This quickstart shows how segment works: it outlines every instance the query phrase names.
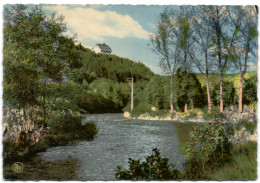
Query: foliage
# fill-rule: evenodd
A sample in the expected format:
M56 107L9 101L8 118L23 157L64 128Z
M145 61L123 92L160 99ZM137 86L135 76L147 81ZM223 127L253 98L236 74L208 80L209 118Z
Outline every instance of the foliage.
M241 122L241 125L245 127L247 131L249 131L252 135L254 132L254 131L257 127L257 121L249 122L251 121L245 121L245 120Z
M231 148L231 153L233 157L233 161L230 166L225 166L208 175L208 178L215 180L221 181L228 180L238 180L242 181L256 180L257 178L257 144L255 143L248 143L250 144L232 146L234 147Z
M175 169L171 169L170 167L173 167L173 164L168 164L168 159L166 158L161 158L159 149L155 148L152 155L146 157L146 161L142 162L139 161L141 160L135 160L131 158L129 158L129 170L122 170L122 167L118 166L116 170L116 175L115 175L118 180L173 180L180 179L182 173Z
M234 128L230 126L228 126L226 132L229 136L233 136L235 132Z
M175 93L176 98L177 96L177 103L179 110L183 110L184 109L184 105L189 103L191 105L191 109L193 107L203 108L206 104L206 94L201 85L195 74L191 73L188 73L184 70L183 72L180 67L177 71L176 76L176 81L174 85L176 86Z
M217 107L213 107L210 113L208 113L208 111L205 107L204 111L203 116L206 120L215 119L223 118L223 113L222 115L219 111L219 108Z
M122 108L117 107L115 103L114 103L110 100L103 97L102 96L90 93L83 93L81 96L79 101L78 102L78 106L85 111L87 112L85 113L97 113L116 112L120 112L120 109Z
M224 107L237 103L237 93L234 87L232 82L224 81L223 84L223 93ZM219 103L219 82L214 88L212 94L212 101L215 106L217 106Z
M257 101L257 75L253 75L250 79L246 79L244 80L243 89L243 103L248 105L253 103Z
M226 163L231 161L232 157L230 156L229 145L226 138L224 128L221 124L210 124L208 125L198 125L192 128L190 132L190 138L186 145L185 150L186 148L185 155L186 160L185 171L185 176L189 179L205 179L205 171L213 170L218 168Z

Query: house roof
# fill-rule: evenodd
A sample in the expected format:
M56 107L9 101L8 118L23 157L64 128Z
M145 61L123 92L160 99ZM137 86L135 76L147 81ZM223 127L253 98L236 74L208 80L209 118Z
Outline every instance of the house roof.
M104 43L102 44L97 44L98 47L99 45L99 47L101 51L101 52L110 53L112 52L112 50L109 46Z

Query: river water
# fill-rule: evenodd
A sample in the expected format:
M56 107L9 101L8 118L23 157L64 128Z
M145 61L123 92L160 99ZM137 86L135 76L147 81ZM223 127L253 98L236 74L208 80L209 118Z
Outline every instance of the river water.
M178 141L174 125L164 121L155 121L133 120L125 119L122 114L91 114L85 116L85 121L91 120L95 122L97 126L100 130L93 141L80 141L80 142L68 145L49 148L46 152L40 153L44 160L49 161L55 161L67 158L69 157L78 160L80 167L77 173L79 177L85 180L115 180L115 170L118 165L122 166L124 169L128 167L128 158L139 159L143 161L145 157L152 154L152 149L156 147L160 149L161 155L162 157L169 158L169 162L174 164L176 169L184 170L183 164L185 163L184 156L179 153L177 146Z

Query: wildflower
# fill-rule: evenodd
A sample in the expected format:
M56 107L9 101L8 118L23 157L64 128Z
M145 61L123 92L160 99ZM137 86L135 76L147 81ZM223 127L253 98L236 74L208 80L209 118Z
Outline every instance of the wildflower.
M195 142L196 140L194 137L193 141Z
M159 172L159 169L155 170L158 172Z
M211 136L216 137L216 135L214 134Z

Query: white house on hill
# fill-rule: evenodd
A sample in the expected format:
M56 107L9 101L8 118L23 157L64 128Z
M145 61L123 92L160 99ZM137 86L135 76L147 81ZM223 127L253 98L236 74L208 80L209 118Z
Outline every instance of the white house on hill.
M104 43L102 44L95 44L97 45L93 47L92 50L93 51L96 53L109 53L109 55L112 51L112 50L109 46Z

